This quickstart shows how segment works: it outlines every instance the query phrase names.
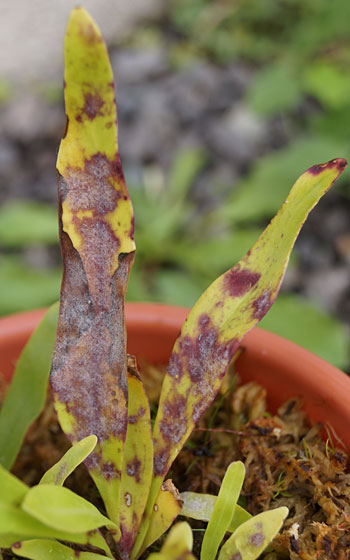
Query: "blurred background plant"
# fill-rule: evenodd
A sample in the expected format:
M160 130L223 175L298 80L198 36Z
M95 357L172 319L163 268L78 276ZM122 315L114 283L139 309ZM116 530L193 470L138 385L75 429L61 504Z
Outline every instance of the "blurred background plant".
M350 103L350 4L341 0L236 0L175 0L157 3L157 10L135 17L120 38L109 32L109 47L117 84L120 151L135 210L137 255L128 293L128 300L149 300L190 306L214 278L223 272L247 251L283 200L294 181L308 166L337 157L349 157ZM0 70L0 245L0 314L4 314L47 305L58 298L61 271L57 239L55 160L64 121L60 73L28 81L23 89L16 88L16 80ZM342 178L311 215L299 239L280 295L261 325L297 342L338 366L349 367L349 349L346 328L350 314L350 290L349 171ZM114 17L111 3L99 19L96 6L86 4L104 31L104 20Z

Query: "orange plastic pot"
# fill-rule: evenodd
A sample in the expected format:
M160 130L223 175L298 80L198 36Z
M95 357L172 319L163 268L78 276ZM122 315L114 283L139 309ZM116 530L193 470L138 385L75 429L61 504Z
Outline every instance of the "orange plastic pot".
M287 399L293 396L300 396L304 399L305 409L312 422L322 422L331 426L337 435L350 450L350 379L341 371L304 349L276 335L255 327L244 339L242 345L244 351L237 361L237 369L243 381L255 380L265 386L268 392L269 405L273 411ZM189 310L184 308L144 303L126 303L126 316L128 336L128 351L140 358L156 364L168 362L174 341ZM0 372L9 380L20 352L31 333L44 314L43 310L14 315L0 319Z

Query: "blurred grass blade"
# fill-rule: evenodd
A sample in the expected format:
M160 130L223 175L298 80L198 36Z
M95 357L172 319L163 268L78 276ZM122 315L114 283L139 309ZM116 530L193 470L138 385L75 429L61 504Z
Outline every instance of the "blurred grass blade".
M95 435L91 435L76 443L69 449L59 461L44 474L39 483L40 484L53 484L62 486L69 475L75 470L78 465L82 463L95 447L97 442L97 438Z
M27 343L18 361L13 378L0 413L0 464L10 470L20 448L27 430L31 424L38 416L44 407L47 391L48 380L56 331L58 310L58 304L54 304L47 312Z

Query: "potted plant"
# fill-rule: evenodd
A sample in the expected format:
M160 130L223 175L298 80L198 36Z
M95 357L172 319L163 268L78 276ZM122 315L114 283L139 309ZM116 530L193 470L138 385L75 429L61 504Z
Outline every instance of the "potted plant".
M258 557L280 528L288 512L284 505L253 517L237 503L244 478L245 467L239 460L229 464L218 495L180 494L166 475L195 427L216 397L243 338L267 312L276 297L294 241L308 213L346 167L346 160L338 159L310 168L297 181L283 206L251 250L231 269L216 280L204 293L188 315L176 340L164 378L157 412L152 427L149 402L134 357L126 353L124 301L128 278L135 254L133 212L125 184L116 143L116 114L112 74L104 44L96 25L81 7L72 11L65 40L65 93L67 125L58 156L60 236L64 268L56 338L50 377L52 396L62 429L73 445L60 460L45 473L38 484L30 488L2 467L0 473L4 492L0 499L0 546L24 558L120 558L124 560L139 558L168 529L179 514L209 521L202 543L201 560L214 560L220 547L219 559L253 559ZM1 460L6 467L11 466L24 430L43 404L49 360L53 343L57 310L55 305L48 312L22 354L2 412L7 419L7 429L0 430ZM172 528L160 550L151 554L149 558L192 559L192 533L187 523L180 523ZM103 514L96 506L62 485L82 461L87 468L103 501ZM34 362L37 377L30 378L31 396L20 423L8 411L25 387ZM162 361L179 328L177 311L175 328L158 355L147 354L149 347L142 338L136 352ZM319 392L309 403L311 419L323 419ZM242 370L252 373L247 351L240 356ZM280 370L271 363L270 388L274 395L274 374ZM291 381L282 396L290 396L295 381ZM265 335L255 331L255 348L259 348L258 338ZM226 531L233 533L221 547ZM262 365L262 377L267 380L266 367ZM346 381L336 372L337 377L346 388ZM336 430L342 425L331 417ZM273 344L285 344L272 336ZM304 380L300 390L311 384ZM300 360L309 359L306 351Z

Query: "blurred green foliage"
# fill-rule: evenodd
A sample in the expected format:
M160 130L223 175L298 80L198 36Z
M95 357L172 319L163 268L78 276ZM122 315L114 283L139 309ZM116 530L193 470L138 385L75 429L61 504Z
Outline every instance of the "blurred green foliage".
M253 77L243 100L246 108L263 119L282 119L286 140L283 146L262 156L236 184L229 196L221 197L220 204L199 210L191 191L198 178L210 163L211 154L194 148L174 154L172 167L167 175L158 167L145 167L141 184L128 184L135 208L137 255L129 285L128 300L150 300L190 306L214 278L238 261L255 241L269 218L274 214L297 177L309 166L336 157L347 157L349 153L350 107L350 3L341 0L250 0L231 2L220 0L173 0L169 5L165 32L177 38L170 43L170 58L176 67L185 64L193 64L204 58L220 65L242 62L252 69ZM57 225L56 210L46 205L16 202L0 210L0 248L3 252L0 263L0 314L46 305L58 298L60 271L50 268L39 270L26 266L24 252L30 247L57 243ZM312 304L283 293L263 322L264 326L308 348L341 368L347 363L346 332L340 323ZM137 34L144 48L161 40L162 30L153 26ZM344 186L349 175L345 172L337 187L346 197Z

